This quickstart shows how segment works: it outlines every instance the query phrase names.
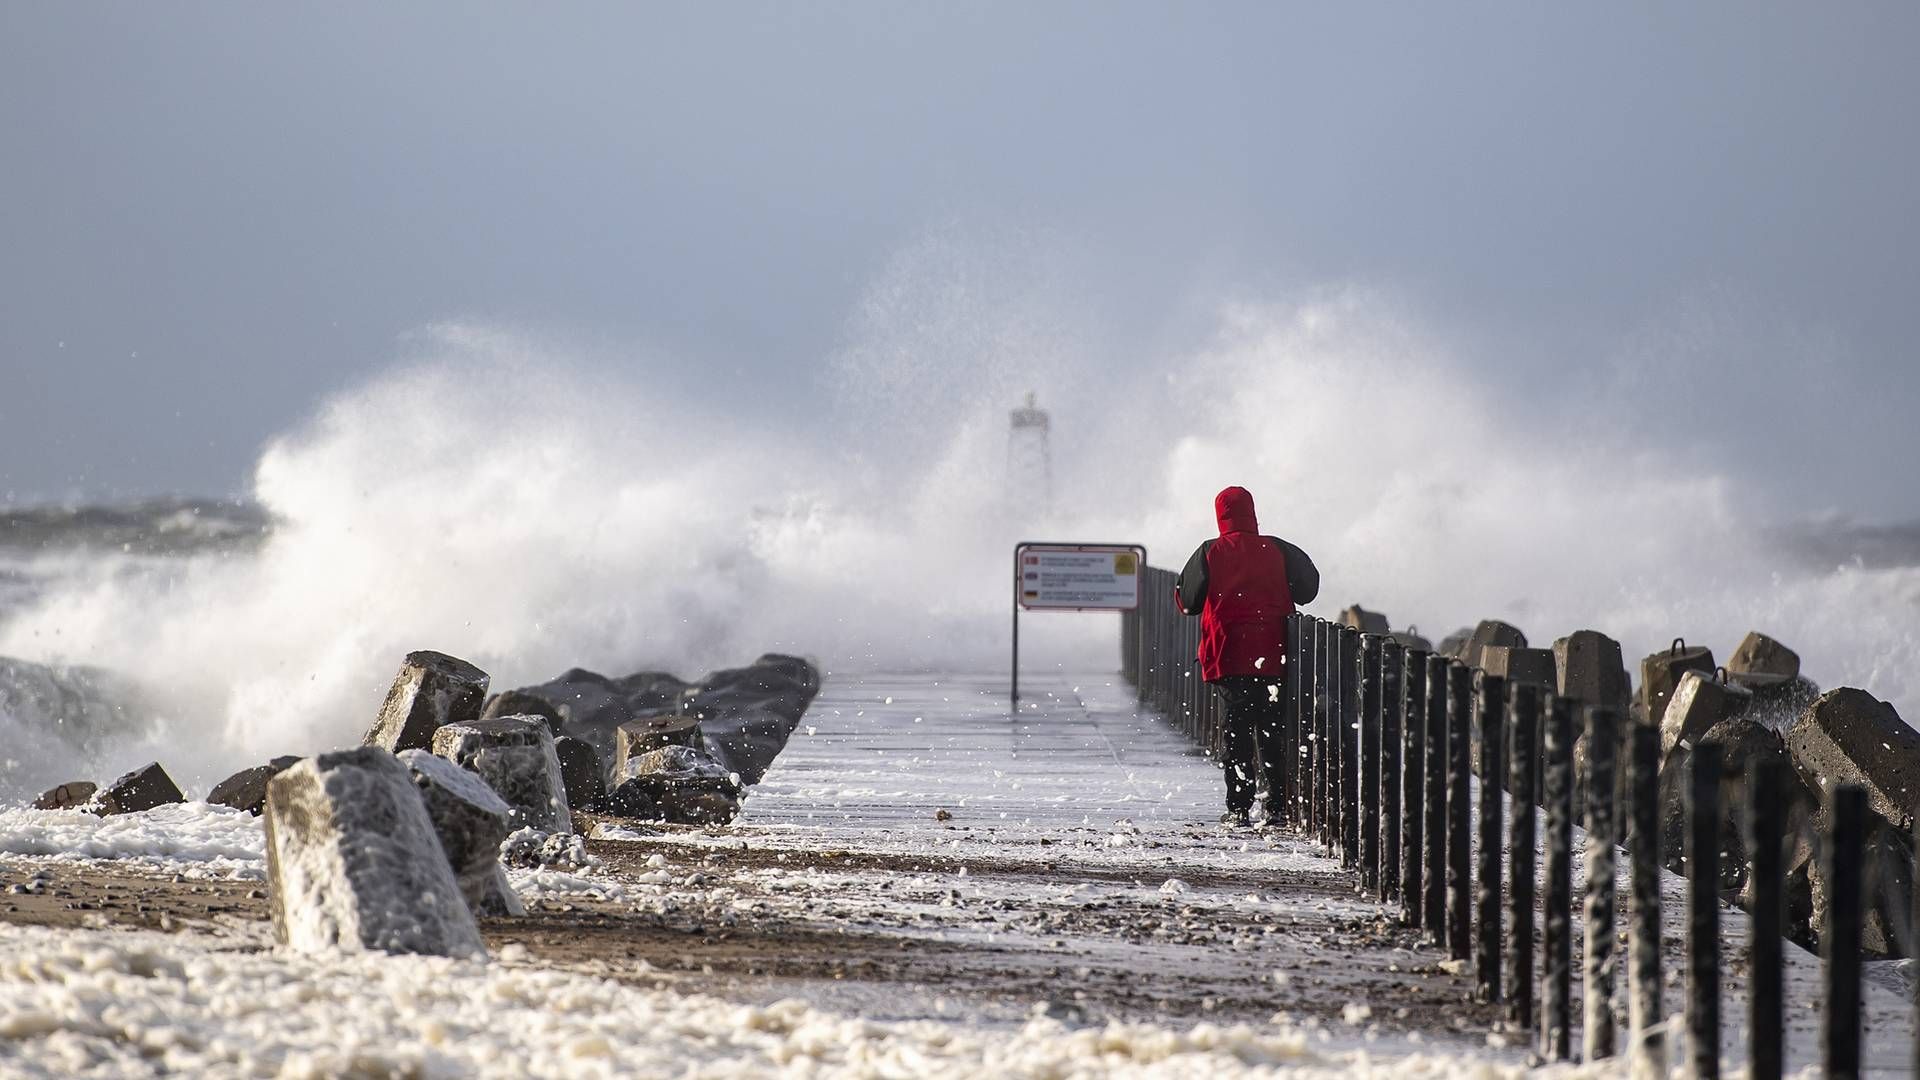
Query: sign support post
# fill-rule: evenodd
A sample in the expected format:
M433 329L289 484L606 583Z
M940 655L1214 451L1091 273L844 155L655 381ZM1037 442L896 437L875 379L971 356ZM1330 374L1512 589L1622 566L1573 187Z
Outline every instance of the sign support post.
M1148 552L1141 544L1083 544L1028 541L1014 547L1010 683L1010 712L1018 713L1019 620L1022 609L1056 611L1129 611L1139 607L1141 582Z

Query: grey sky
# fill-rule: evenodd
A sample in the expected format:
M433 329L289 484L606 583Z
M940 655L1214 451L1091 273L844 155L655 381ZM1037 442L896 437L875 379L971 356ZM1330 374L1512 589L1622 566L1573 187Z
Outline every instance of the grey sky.
M655 357L670 377L820 396L822 362L842 344L853 307L892 254L942 222L1060 236L1112 341L1154 340L1199 296L1362 281L1409 299L1525 406L1579 397L1601 371L1644 431L1703 441L1785 506L1832 507L1873 519L1919 515L1916 337L1920 336L1919 9L1912 5L1454 6L1030 4L909 5L60 5L0 2L0 499L239 490L261 441L305 415L319 396L391 363L409 330L450 317L535 326Z

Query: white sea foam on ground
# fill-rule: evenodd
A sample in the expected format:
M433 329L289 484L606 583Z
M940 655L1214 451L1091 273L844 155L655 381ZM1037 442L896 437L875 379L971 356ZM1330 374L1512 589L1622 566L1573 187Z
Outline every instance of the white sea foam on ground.
M159 807L139 813L101 816L82 810L39 810L17 807L0 809L0 853L69 863L93 860L115 860L152 870L180 873L190 877L264 879L264 836L260 819L242 811L198 801Z
M1526 1070L1465 1057L1372 1054L1281 1016L1266 1024L1169 1026L1121 1023L1075 1028L1042 1018L1011 1029L924 1021L880 1023L817 1009L793 999L759 1007L519 966L513 948L492 965L432 958L371 955L296 957L287 952L227 951L197 938L149 933L0 928L0 1072L23 1077L123 1077L168 1074L219 1077L457 1076L508 1077L685 1076L692 1077L1152 1077L1518 1077ZM1615 1075L1607 1070L1555 1070L1564 1075Z

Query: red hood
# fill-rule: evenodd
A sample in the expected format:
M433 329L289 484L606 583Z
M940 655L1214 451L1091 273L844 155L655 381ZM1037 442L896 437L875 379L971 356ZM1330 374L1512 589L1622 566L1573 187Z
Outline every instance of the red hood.
M1216 497L1215 504L1217 521L1222 535L1234 532L1258 533L1258 528L1253 499L1247 490L1238 486L1231 486L1222 490Z

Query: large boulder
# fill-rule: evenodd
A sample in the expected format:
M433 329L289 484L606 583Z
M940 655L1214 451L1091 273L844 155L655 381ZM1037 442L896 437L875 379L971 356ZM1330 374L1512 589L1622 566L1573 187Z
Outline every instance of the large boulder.
M301 760L298 756L283 756L272 759L267 765L255 766L241 771L214 785L206 798L206 802L245 811L257 816L263 812L268 784L272 778Z
M553 736L545 720L531 715L444 725L434 733L431 752L479 775L512 809L513 827L529 826L548 832L570 832L571 819Z
M1681 676L1678 688L1673 691L1660 722L1660 743L1662 755L1669 754L1678 743L1696 744L1714 726L1727 718L1742 713L1751 701L1751 693L1744 688L1720 681L1715 674L1689 670Z
M562 709L550 700L526 690L509 690L489 697L479 719L490 720L505 716L537 716L546 721L554 734L558 736L563 732L564 718Z
M1795 766L1808 783L1824 793L1830 793L1836 784L1857 783L1867 790L1871 810L1901 832L1912 831L1916 799L1920 794L1920 733L1908 726L1891 706L1861 689L1841 688L1821 695L1789 730L1787 740Z
M1337 625L1359 629L1364 633L1383 635L1390 633L1390 625L1386 615L1370 611L1356 604L1345 608L1340 614Z
M437 729L448 724L478 721L488 691L489 675L463 660L433 651L409 652L391 687L374 724L363 739L363 745L377 746L391 753L430 746Z
M690 696L685 711L699 719L706 749L745 785L757 784L791 737L820 687L820 674L813 664L803 658L781 654L764 654L745 668L725 669L709 673Z
M478 929L437 837L427 807L407 769L391 753L365 746L306 759L269 781L264 823L272 918L278 940L299 952L370 951L452 956L485 956Z
M663 715L689 716L699 720L704 749L747 784L757 783L786 744L820 687L819 671L804 658L780 654L764 654L747 667L717 670L692 685L663 672L641 672L615 680L583 669L573 669L553 681L523 690L554 704L563 716L563 733L591 744L609 768L609 783L617 787L623 779L618 733L624 724Z
M478 776L442 758L418 749L404 751L398 756L419 790L445 856L470 910L476 914L517 916L525 914L525 907L507 882L499 863L500 845L512 831L510 806Z
M103 815L134 813L165 805L184 802L184 797L177 785L157 762L151 762L117 778L93 796L93 806Z
M1459 658L1469 667L1484 668L1484 651L1489 647L1527 648L1528 642L1523 632L1509 623L1488 619L1478 623L1467 640Z
M1673 693L1678 687L1682 675L1688 671L1700 671L1711 675L1716 669L1711 651L1703 647L1688 647L1682 639L1675 639L1668 649L1643 658L1641 666L1641 687L1634 704L1636 714L1654 723L1661 723Z
M1586 706L1614 707L1624 717L1630 709L1631 683L1625 668L1619 643L1598 631L1580 630L1555 641L1553 648L1557 692Z
M1914 888L1915 850L1911 831L1896 828L1877 813L1868 815L1866 833L1862 840L1862 908L1861 947L1864 955L1879 958L1899 958L1909 955L1907 944L1911 936ZM1811 930L1816 939L1825 929L1831 895L1827 861L1824 857L1811 860ZM1824 838L1832 835L1830 798L1822 803L1816 825L1817 834Z
M679 711L692 689L687 682L664 672L640 672L617 680L588 670L575 668L546 683L520 688L522 692L549 703L562 718L561 732L591 744L604 761L615 761L615 733L622 724L637 718Z
M1691 738L1664 748L1659 778L1664 863L1675 872L1685 874L1686 794L1689 788L1692 751L1703 744L1719 747L1722 765L1719 793L1721 849L1720 889L1731 900L1748 887L1754 775L1762 763L1787 763L1786 745L1777 733L1737 713L1715 721ZM1817 796L1802 786L1795 775L1788 791L1790 827L1795 813L1809 818L1817 802Z
M555 739L555 752L560 764L563 785L570 808L587 808L595 805L604 797L606 790L606 776L598 754L590 744L570 736L560 736Z

